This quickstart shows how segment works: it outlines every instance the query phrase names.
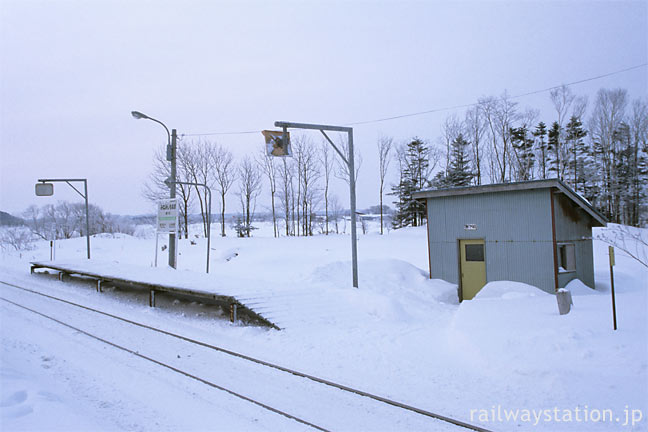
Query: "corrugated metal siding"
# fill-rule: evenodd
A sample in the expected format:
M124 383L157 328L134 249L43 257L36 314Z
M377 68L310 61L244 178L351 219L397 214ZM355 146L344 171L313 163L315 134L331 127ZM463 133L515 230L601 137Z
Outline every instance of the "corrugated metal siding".
M555 194L554 198L555 202L556 222L556 237L557 243L573 243L575 246L576 272L559 273L559 286L563 287L572 279L577 278L590 287L594 288L593 248L591 239L592 235L590 224L592 220L591 216L574 204L567 198L560 194Z
M458 246L458 239L486 239L486 265L487 281L512 280L531 284L549 292L554 292L554 281L551 224L550 193L548 189L505 192L474 195L451 196L427 200L428 214L428 226L430 237L431 277L443 279L455 283L459 283ZM463 228L467 224L475 224L478 228L472 232Z

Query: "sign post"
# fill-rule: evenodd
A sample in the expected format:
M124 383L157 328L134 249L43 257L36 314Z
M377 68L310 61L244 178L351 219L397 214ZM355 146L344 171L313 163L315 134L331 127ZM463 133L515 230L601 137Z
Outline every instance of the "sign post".
M609 261L610 267L611 289L612 302L613 320L614 330L617 330L617 324L616 313L615 300L614 277L613 268L615 264L615 260L614 247L609 245Z
M178 204L176 198L159 200L157 204L156 238L155 266L157 267L158 243L158 236L161 234L170 234L170 240L177 242L178 220ZM173 248L177 250L175 243ZM168 248L172 248L170 244Z

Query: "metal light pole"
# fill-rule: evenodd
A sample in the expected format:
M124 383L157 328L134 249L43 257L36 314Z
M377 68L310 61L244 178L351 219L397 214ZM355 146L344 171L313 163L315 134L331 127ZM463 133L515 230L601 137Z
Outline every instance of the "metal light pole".
M282 127L284 131L288 128L319 130L346 164L348 168L349 172L350 202L351 219L352 255L353 286L358 288L358 269L357 246L356 223L356 197L355 174L354 162L353 139L353 129L349 127L325 125L297 123L278 121L273 124L277 127ZM327 135L324 131L329 131L346 132L348 137L348 155L344 155Z
M52 182L65 182L81 196L85 199L86 224L87 258L91 259L90 250L89 219L88 189L87 188L87 179L38 179L38 182L35 186L35 192L37 196L49 196L53 195L53 187ZM82 193L69 182L84 182L84 193Z
M147 119L155 122L163 126L167 133L168 138L167 151L167 160L171 162L171 174L169 179L170 197L172 199L176 198L176 146L177 136L176 129L172 129L171 134L165 124L158 120L138 111L132 111L131 114L135 119ZM169 266L173 268L177 267L176 233L169 233Z
M200 186L205 188L208 193L208 203L207 226L207 254L206 273L209 273L210 255L211 221L212 197L211 189L207 185L202 183L182 182L178 181L174 184L180 184L194 186ZM170 182L164 182L167 183L172 183Z

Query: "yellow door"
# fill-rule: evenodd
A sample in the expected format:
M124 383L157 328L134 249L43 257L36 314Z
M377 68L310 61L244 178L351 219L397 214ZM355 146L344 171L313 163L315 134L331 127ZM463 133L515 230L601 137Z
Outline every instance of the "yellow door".
M460 264L462 300L468 300L473 298L486 283L485 252L485 243L483 239L473 239L469 240L459 240L460 252Z

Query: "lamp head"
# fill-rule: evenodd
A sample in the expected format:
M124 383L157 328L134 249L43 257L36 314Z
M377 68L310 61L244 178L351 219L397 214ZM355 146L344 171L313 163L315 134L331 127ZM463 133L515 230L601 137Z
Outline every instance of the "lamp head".
M150 118L146 115L138 111L131 111L131 115L136 119L147 119Z

